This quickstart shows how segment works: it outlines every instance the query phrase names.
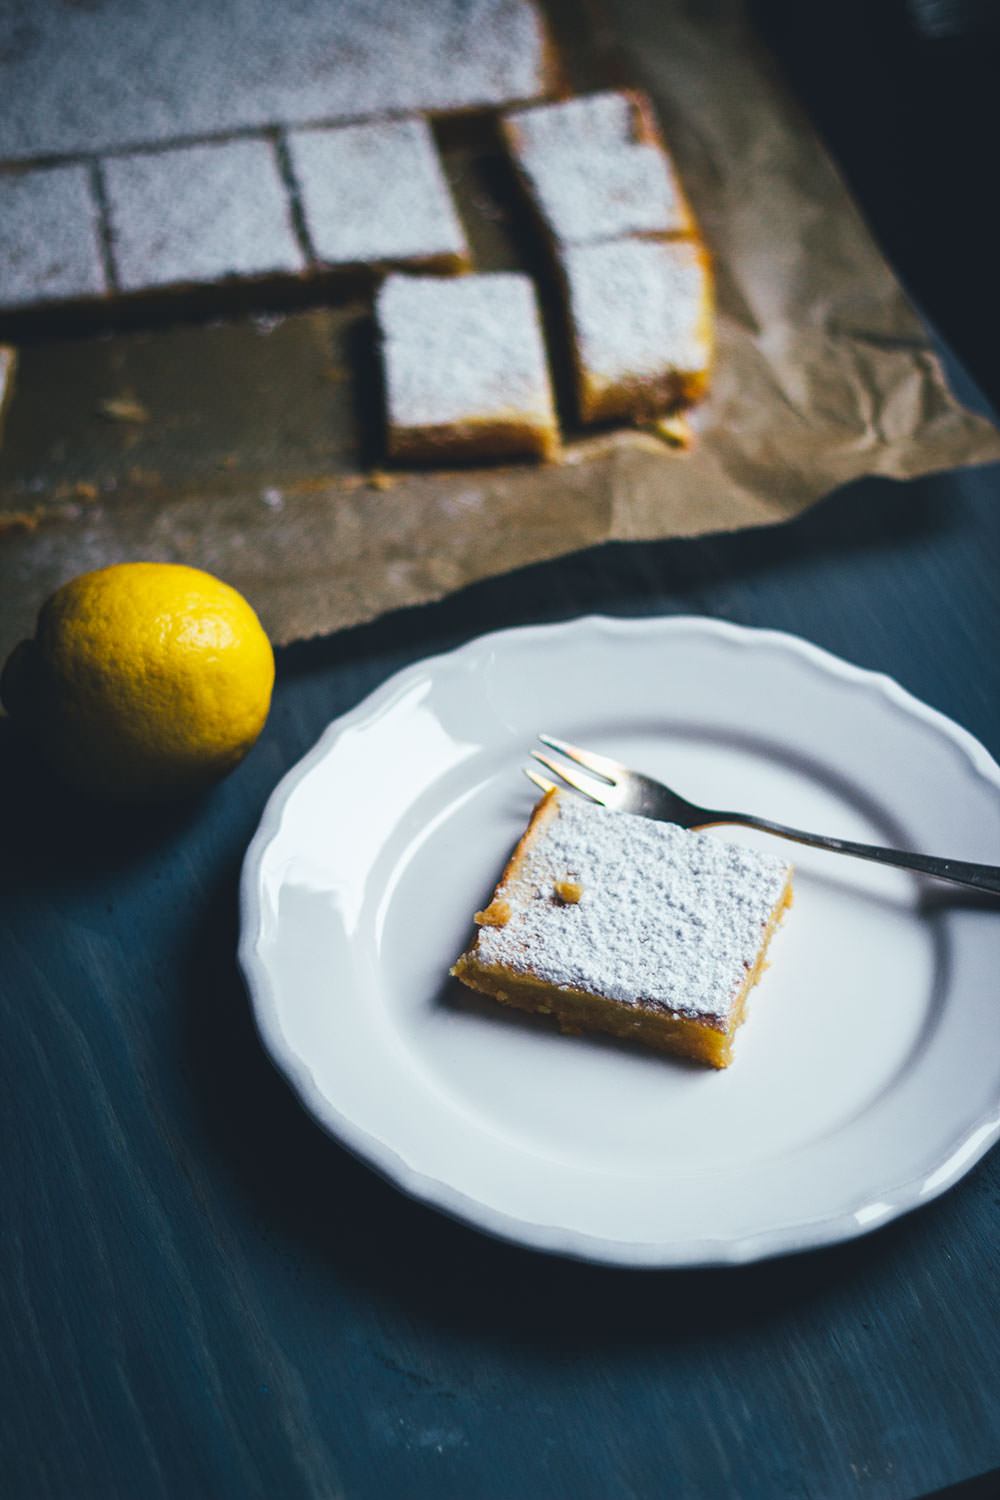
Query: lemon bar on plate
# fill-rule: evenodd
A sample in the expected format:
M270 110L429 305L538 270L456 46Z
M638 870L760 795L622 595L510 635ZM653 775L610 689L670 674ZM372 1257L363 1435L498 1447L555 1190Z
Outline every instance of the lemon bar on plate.
M791 899L791 867L782 860L717 836L608 809L550 790L538 804L487 908L476 915L477 935L450 971L463 983L511 1007L553 1015L565 1032L601 1031L722 1068L730 1065L735 1034L745 1016L748 994L763 972L768 944Z

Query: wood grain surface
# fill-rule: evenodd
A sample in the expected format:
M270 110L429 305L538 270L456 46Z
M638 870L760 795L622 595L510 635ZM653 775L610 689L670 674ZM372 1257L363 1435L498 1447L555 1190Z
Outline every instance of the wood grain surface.
M0 1493L8 1500L283 1496L283 1500L552 1497L913 1497L1000 1465L1000 1293L996 1273L1000 1162L995 1151L944 1198L856 1243L733 1271L633 1273L562 1262L493 1242L405 1199L327 1139L301 1110L260 1049L236 967L236 878L268 793L329 722L400 666L496 627L599 611L632 616L684 610L797 632L861 665L886 671L1000 752L1000 514L995 470L907 483L863 482L785 527L700 541L609 546L473 588L449 601L280 654L274 710L262 740L231 779L198 804L141 816L91 813L58 794L8 732L0 738L2 877L0 972L3 1223L0 1235Z
M581 1500L913 1500L954 1484L964 1500L997 1494L1000 1459L1000 1154L994 1150L955 1188L915 1213L848 1245L734 1270L642 1273L565 1263L492 1241L402 1197L319 1132L268 1062L255 1034L235 961L239 865L269 793L328 723L401 666L495 628L598 611L627 616L690 611L795 632L860 665L886 672L1000 753L1000 477L995 468L907 482L861 481L786 526L692 541L604 546L478 585L448 600L281 653L273 712L261 741L234 775L200 803L140 816L90 812L58 793L0 720L0 1495L5 1500ZM996 256L977 164L992 159L997 111L993 50L977 37L937 52L905 31L905 5L804 6L761 0L754 6L832 143L898 270L996 402L1000 387L996 318ZM944 210L928 223L925 164Z

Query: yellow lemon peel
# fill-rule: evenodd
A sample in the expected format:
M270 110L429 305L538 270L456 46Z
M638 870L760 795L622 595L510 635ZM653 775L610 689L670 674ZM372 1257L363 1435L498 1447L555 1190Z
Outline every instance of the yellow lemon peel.
M4 670L0 693L11 717L20 722L58 773L94 795L120 801L143 801L182 796L212 783L235 767L257 739L267 718L274 678L272 647L253 609L236 590L206 572L180 564L130 562L83 574L58 589L41 607L35 638L16 647Z

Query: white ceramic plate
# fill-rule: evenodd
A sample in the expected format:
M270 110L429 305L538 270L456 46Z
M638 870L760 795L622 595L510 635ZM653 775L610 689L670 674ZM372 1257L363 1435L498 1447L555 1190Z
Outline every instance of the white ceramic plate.
M627 1266L729 1264L846 1239L895 1217L953 1185L1000 1134L996 975L1000 968L1000 908L954 887L792 844L797 901L771 946L771 967L755 990L730 1070L720 1073L603 1038L565 1038L543 1018L523 1017L465 990L446 977L526 820L535 794L521 772L540 729L609 753L670 782L696 802L759 812L798 827L983 862L1000 856L1000 769L969 734L883 677L857 669L793 637L687 617L627 622L597 618L497 633L402 672L334 725L275 791L244 863L240 957L264 1045L323 1127L403 1190L494 1235L551 1252ZM776 845L756 833L724 829L717 835Z

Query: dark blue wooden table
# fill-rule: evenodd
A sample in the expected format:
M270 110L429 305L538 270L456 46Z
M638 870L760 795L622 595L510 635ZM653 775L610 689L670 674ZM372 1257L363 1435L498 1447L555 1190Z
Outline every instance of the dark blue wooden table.
M997 1275L1000 1157L992 1153L955 1189L915 1214L846 1246L740 1269L678 1273L630 1272L567 1263L494 1242L405 1199L333 1144L306 1116L260 1050L235 962L237 870L268 793L326 725L400 666L499 626L569 617L586 610L632 615L686 611L796 632L862 665L887 672L1000 752L1000 472L976 471L904 485L864 481L784 528L691 542L606 547L471 589L443 603L281 654L273 712L263 738L236 774L198 805L151 816L89 814L41 780L8 735L0 743L3 900L0 973L3 1222L0 1237L1 1494L8 1500L305 1497L573 1497L914 1497L1000 1466L1000 1286Z
M232 778L197 805L146 815L92 813L54 791L0 722L0 1495L5 1500L411 1500L549 1500L781 1500L910 1500L959 1483L962 1497L998 1495L1000 1455L1000 1157L995 1150L946 1196L857 1242L805 1255L727 1271L629 1272L563 1262L489 1240L402 1197L325 1137L300 1108L259 1047L235 961L238 868L269 793L329 722L402 666L498 627L598 612L639 616L686 611L795 632L858 664L886 672L1000 753L1000 471L974 471L906 484L863 481L784 528L684 542L606 547L477 586L445 602L281 653L273 712L261 741ZM887 93L888 6L869 8L869 50L857 48L861 3L805 9L775 0L757 7L907 281L996 400L996 269L965 143L996 119L995 89L962 86L984 64L975 47L932 57L922 42ZM915 160L930 151L943 212L929 228Z

